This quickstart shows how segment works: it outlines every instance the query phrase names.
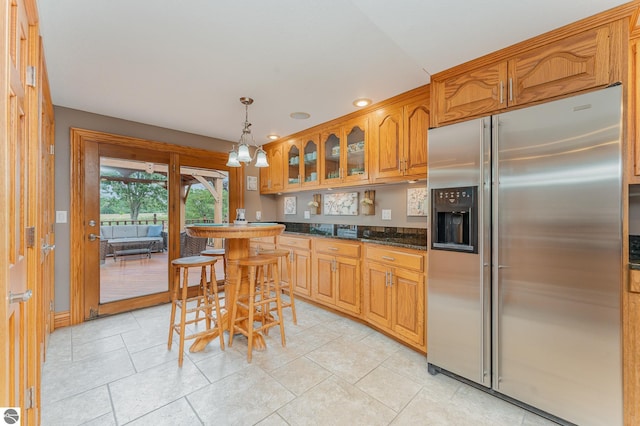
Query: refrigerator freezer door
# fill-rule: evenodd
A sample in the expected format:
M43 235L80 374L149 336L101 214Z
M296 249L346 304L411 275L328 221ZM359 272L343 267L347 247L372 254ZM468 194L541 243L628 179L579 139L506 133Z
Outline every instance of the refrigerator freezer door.
M489 262L490 252L488 243L489 229L487 225L478 227L478 241L486 243L480 245L476 254L433 249L428 250L428 306L427 361L431 364L488 387L491 385L490 362L490 271ZM473 186L478 188L478 224L483 224L483 218L489 219L489 206L481 194L489 191L488 150L483 152L483 144L487 144L490 139L490 120L485 118L435 129L429 132L429 192L431 197L432 189ZM484 182L482 172L486 169L487 173ZM432 224L430 232L434 229Z
M494 351L493 386L500 392L577 424L622 424L622 394L620 326L621 234L621 85L591 93L507 113L494 117L494 222L493 292L494 326L493 345Z

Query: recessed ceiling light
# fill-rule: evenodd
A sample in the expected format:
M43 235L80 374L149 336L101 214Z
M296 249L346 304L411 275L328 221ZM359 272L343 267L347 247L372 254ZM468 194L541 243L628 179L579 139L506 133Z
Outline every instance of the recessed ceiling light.
M279 135L273 134L266 135L268 136L266 137L270 140L275 140L279 139Z
M353 101L353 105L357 107L364 107L369 105L372 103L371 99L365 98L359 98Z
M290 117L294 119L306 119L310 118L310 114L305 112L294 112L290 114Z

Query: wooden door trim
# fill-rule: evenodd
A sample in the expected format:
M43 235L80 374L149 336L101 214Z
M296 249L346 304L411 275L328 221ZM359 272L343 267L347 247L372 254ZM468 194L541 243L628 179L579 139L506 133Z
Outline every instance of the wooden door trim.
M70 187L70 318L70 324L78 324L84 322L85 298L85 273L84 269L85 255L84 245L86 240L83 220L85 216L84 197L85 184L84 179L85 151L87 144L92 142L107 146L142 149L151 152L160 152L169 153L171 169L179 170L180 157L193 158L199 158L210 163L221 164L226 164L226 153L216 152L150 140L78 128L70 128L71 156ZM243 182L244 168L215 167L229 172L229 212L243 205ZM170 210L179 208L170 204Z

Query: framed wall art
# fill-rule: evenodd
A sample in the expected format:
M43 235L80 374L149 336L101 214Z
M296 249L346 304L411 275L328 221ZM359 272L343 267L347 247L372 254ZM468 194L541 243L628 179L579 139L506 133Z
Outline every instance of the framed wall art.
M349 193L337 193L325 194L323 202L323 210L325 215L358 215L358 192L351 192Z
M290 196L288 197L284 197L284 214L287 215L295 215L296 213L296 197L294 196Z
M427 208L427 187L419 187L417 188L407 188L407 216L427 216L428 213Z

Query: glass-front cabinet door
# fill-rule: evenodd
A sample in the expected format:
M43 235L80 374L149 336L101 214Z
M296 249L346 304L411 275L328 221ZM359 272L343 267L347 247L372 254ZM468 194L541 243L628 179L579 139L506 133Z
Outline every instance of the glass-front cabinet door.
M349 181L354 180L362 180L368 178L367 163L367 141L366 136L367 120L365 119L351 121L345 128L345 137L346 143L344 159L345 164L343 173L344 179Z
M304 178L302 184L304 186L315 186L319 183L318 152L318 134L311 134L303 137L302 140L303 166L301 171Z
M285 181L286 187L298 187L301 183L302 170L304 163L300 157L300 147L297 140L289 140L287 144L286 158L287 162L286 171L286 177Z
M342 130L339 126L332 129L328 129L322 133L321 141L323 150L322 177L323 183L339 182L341 178L341 136Z
M368 176L367 117L352 120L338 127L325 130L321 135L322 159L322 184L336 184L340 183L367 180Z

